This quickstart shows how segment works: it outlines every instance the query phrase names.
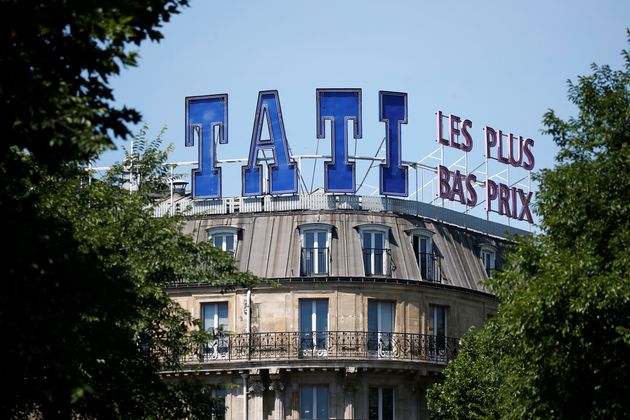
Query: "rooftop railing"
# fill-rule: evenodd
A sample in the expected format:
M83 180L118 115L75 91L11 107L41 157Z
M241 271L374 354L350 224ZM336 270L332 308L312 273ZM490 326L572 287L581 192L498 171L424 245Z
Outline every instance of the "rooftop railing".
M256 360L334 360L341 359L364 360L382 360L423 362L439 364L446 364L457 355L459 343L458 338L420 334L382 332L324 331L322 332L274 332L234 334L226 333L207 343L198 353L187 356L184 361L187 364Z
M360 210L378 212L388 212L425 217L499 236L504 236L506 232L513 234L526 234L526 231L469 215L461 212L436 206L420 201L407 200L388 197L335 194L302 194L273 196L269 195L258 197L228 197L204 200L192 200L189 195L175 200L166 200L155 206L154 211L155 216L159 217L167 215L180 214L192 217L204 215L242 213L273 212L299 210Z

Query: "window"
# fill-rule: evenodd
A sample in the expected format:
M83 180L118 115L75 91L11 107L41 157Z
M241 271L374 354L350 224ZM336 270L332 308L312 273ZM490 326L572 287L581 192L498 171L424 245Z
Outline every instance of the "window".
M304 386L300 386L300 419L328 419L328 385Z
M216 247L222 250L231 253L234 257L236 254L237 237L238 230L237 228L227 227L221 227L219 228L212 228L207 230L208 234L208 239L211 244Z
M362 240L364 267L366 276L381 275L390 275L388 239L389 230L386 226L370 225L359 227Z
M301 264L300 271L302 276L319 275L329 274L329 263L330 253L329 251L331 239L332 226L324 224L308 224L299 227L302 247L301 258Z
M300 343L300 347L303 353L316 351L320 354L326 350L327 346L328 320L328 299L300 299L300 332L301 338Z
M390 356L393 349L394 313L394 302L381 301L375 300L368 300L368 350L371 352L377 352L377 356Z
M216 335L216 338L209 341L204 348L204 359L216 359L227 358L228 348L229 341L226 334L228 327L228 306L227 302L222 302L218 303L204 303L201 305L202 325L204 329Z
M485 270L488 277L491 277L492 271L496 269L496 250L493 246L487 245L482 245L480 252L481 259Z
M369 389L369 420L393 420L394 416L394 392L393 388L370 388Z
M408 232L411 239L415 257L419 268L421 279L428 281L439 281L440 279L439 266L436 255L433 251L433 245L432 238L433 232L422 228L418 228Z
M447 355L447 348L446 344L447 340L447 307L443 306L433 305L430 308L430 328L432 332L431 343L431 352L433 357L442 360L446 361Z
M226 407L225 400L227 396L228 392L227 388L214 388L210 390L210 396L214 399L214 403L211 420L221 420L225 419L226 411Z

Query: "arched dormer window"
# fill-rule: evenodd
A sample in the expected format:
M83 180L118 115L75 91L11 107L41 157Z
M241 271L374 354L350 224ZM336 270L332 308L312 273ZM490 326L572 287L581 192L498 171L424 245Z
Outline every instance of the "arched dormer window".
M407 232L411 241L415 258L419 268L421 279L434 282L436 281L440 281L440 266L437 255L434 251L433 242L433 238L434 232L424 228L415 228Z
M311 223L298 226L300 233L301 252L300 265L300 270L301 276L322 275L328 275L330 268L330 251L333 225L318 223Z
M364 268L366 276L391 276L391 262L389 245L389 227L383 225L371 224L357 226L361 237Z
M215 227L207 229L208 241L214 246L235 256L236 254L238 239L238 228L232 227L223 226L219 227Z

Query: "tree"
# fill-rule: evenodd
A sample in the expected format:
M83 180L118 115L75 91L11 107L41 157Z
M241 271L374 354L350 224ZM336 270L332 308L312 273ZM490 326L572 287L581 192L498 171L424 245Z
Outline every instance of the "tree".
M541 219L541 235L518 239L503 273L498 273L491 285L502 300L497 317L478 332L470 332L463 340L464 349L458 358L445 369L445 381L429 390L429 405L436 418L627 418L630 411L630 231L630 126L630 53L623 51L625 70L614 71L608 66L592 66L593 74L579 78L576 83L569 82L569 99L578 107L578 115L563 121L551 110L544 115L545 133L550 134L560 148L556 168L543 170L538 176L540 186L537 198L537 211ZM473 381L466 375L475 375Z
M194 382L166 383L157 372L179 368L179 356L207 338L202 332L189 335L190 316L170 300L161 289L167 282L195 280L227 288L254 281L249 275L237 273L231 260L218 251L181 234L178 218L154 218L150 210L151 196L146 190L162 182L159 165L166 157L150 142L138 138L141 147L130 152L143 174L141 188L134 194L120 190L124 168L119 167L102 180L89 180L81 167L113 144L112 137L127 137L130 123L140 122L138 111L115 107L108 81L124 67L137 65L137 53L131 49L146 39L160 40L160 27L189 0L98 0L52 0L46 1L8 0L0 2L0 63L3 71L0 77L0 176L0 209L4 217L0 232L5 244L1 262L0 325L5 339L0 351L0 382L6 391L0 395L0 418L42 417L47 418L179 418L208 417L216 408L203 388Z
M70 161L86 162L113 145L110 135L125 137L130 134L127 123L140 121L139 112L124 107L119 109L112 106L113 94L108 82L110 77L119 73L122 67L136 66L138 54L129 47L139 44L146 39L157 41L163 37L159 29L179 8L187 5L189 0L99 1L63 0L34 1L30 0L5 0L0 3L0 26L2 30L0 38L0 64L3 70L0 86L0 132L3 140L0 145L0 155L3 162L12 157L16 150L27 151L38 164L57 169Z
M41 230L50 238L39 251L44 258L29 258L33 265L29 273L16 284L9 284L1 297L3 309L9 309L13 322L1 319L12 342L2 358L2 381L14 391L2 396L2 412L21 418L38 411L45 417L70 417L165 418L208 417L214 409L210 396L199 383L167 383L160 378L159 371L181 370L181 358L199 348L209 337L201 331L189 333L190 326L199 327L198 321L192 320L190 314L169 298L163 289L168 283L189 280L210 284L223 289L251 285L255 280L252 275L238 272L231 256L205 243L195 243L191 237L181 233L181 220L177 216L157 218L153 215L154 186L167 182L163 166L167 153L159 150L159 140L147 143L143 131L136 140L134 148L122 164L114 168L101 179L91 179L86 175L67 178L48 176L39 188L48 192L33 210ZM131 159L135 175L142 173L134 193L123 187L129 182L128 170Z

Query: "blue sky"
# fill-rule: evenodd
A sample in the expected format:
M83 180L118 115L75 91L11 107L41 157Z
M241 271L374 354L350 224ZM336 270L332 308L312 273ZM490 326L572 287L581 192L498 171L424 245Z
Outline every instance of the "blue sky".
M171 161L196 161L197 149L184 147L184 97L194 95L229 93L229 144L217 145L218 159L245 158L249 150L258 91L278 89L287 136L293 155L330 154L330 139L316 140L315 88L362 88L363 100L363 138L356 144L357 155L374 156L386 131L378 116L378 90L408 92L409 122L402 130L402 159L416 162L437 148L435 112L439 110L472 120L474 148L468 157L469 168L483 162L483 126L488 126L535 139L536 169L553 166L555 150L550 138L540 133L543 112L552 107L562 118L574 114L575 108L566 100L567 80L590 73L590 63L609 64L614 68L621 68L620 51L626 47L626 28L630 24L630 2L626 0L574 1L370 1L195 1L163 27L164 41L140 46L140 64L112 80L117 102L140 110L153 135L166 126L165 142L176 145ZM238 165L224 165L223 195L238 195L241 189ZM121 151L105 153L96 164L105 166L123 157ZM313 184L323 186L323 177L317 168ZM368 166L360 164L356 177L361 180ZM447 151L447 164L462 156ZM310 184L312 170L303 168L306 184ZM379 172L372 170L366 183L377 186L372 177ZM510 176L512 181L524 174L515 170ZM493 215L494 219L507 223L506 218ZM411 179L410 191L415 190L415 179Z

